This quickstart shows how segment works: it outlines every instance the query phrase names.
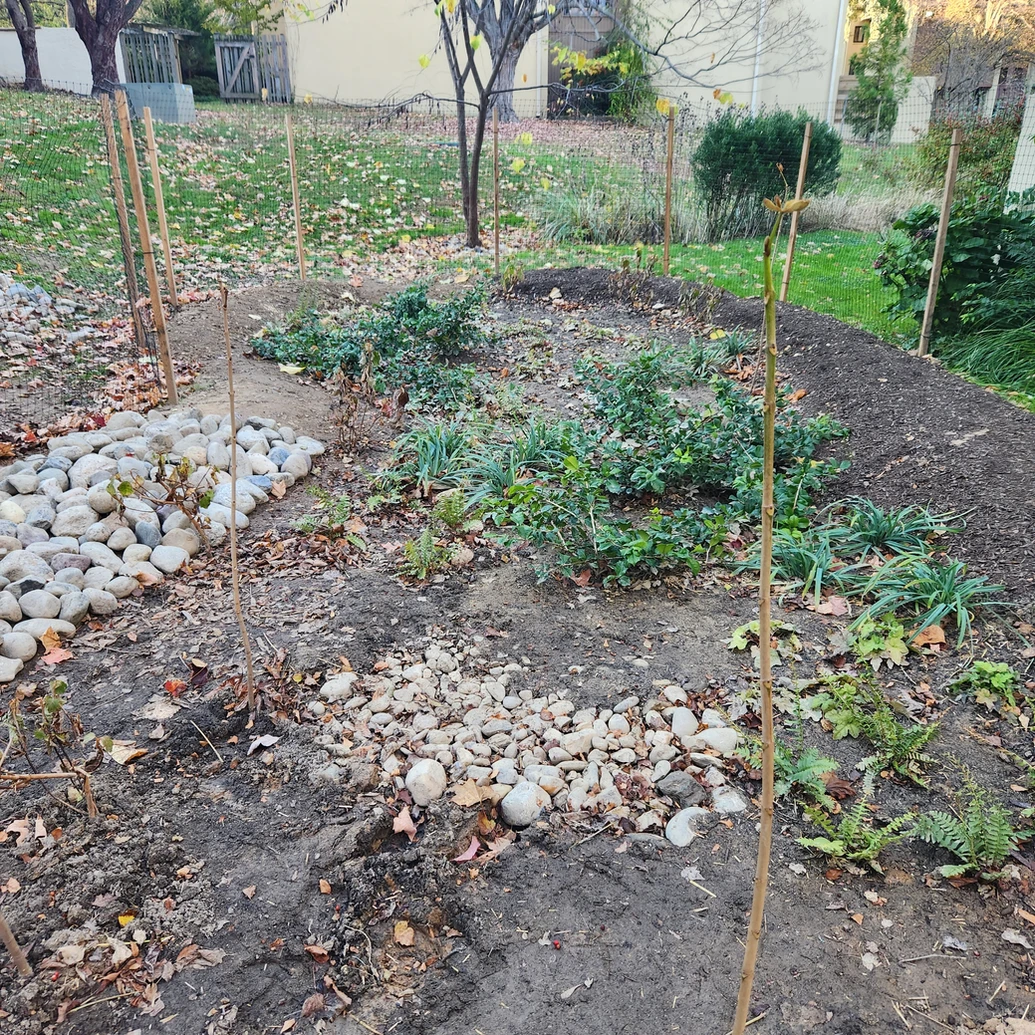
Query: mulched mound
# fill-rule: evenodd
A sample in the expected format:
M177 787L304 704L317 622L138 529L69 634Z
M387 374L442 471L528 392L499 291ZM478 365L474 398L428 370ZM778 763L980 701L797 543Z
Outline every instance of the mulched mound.
M1035 415L945 370L935 361L921 359L856 328L796 306L781 303L777 312L780 367L797 389L807 390L801 406L808 411L830 413L851 429L851 438L840 449L853 465L836 483L835 496L862 495L883 506L924 505L936 511L967 512L967 528L954 540L954 552L967 561L973 574L984 574L1004 584L1012 597L1030 600L1035 594ZM558 287L566 301L594 305L633 301L645 306L684 307L718 326L757 329L762 325L762 302L759 298L744 299L672 278L642 277L600 269L530 270L514 291L540 300Z

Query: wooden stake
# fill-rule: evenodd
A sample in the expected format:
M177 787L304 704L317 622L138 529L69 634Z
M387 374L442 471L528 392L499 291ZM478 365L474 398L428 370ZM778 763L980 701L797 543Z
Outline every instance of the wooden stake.
M167 401L174 406L178 403L178 393L168 340L163 307L143 191L125 91L116 91L116 101L140 241L152 307L152 313L164 375Z
M732 1035L742 1035L748 1023L752 989L762 930L772 841L773 818L775 805L774 780L775 739L773 713L773 683L771 659L771 572L774 519L774 473L777 347L776 342L776 295L772 271L772 260L783 214L781 210L776 213L771 233L765 240L763 263L765 300L766 361L764 403L764 443L761 550L759 602L759 675L761 695L762 743L762 797L761 818L752 903L734 1026Z
M300 207L300 203L293 133L293 126L291 114L287 112L285 119L294 210L296 238L296 245L300 278L304 282L306 278L306 264Z
M0 912L0 939L6 947L14 963L19 974L23 977L29 977L33 976L33 970L12 931L2 912Z
M171 306L176 307L179 303L168 229L160 169L150 107L144 107L143 111L147 143L160 232L163 248L168 293Z
M962 138L962 130L958 127L953 130L950 146L941 210L930 274L929 285L917 355L922 357L928 354L934 315L948 232Z
M670 257L673 187L675 124L676 107L670 101L668 110L667 135L666 184L664 225L663 274L668 276L670 268Z
M109 95L102 93L100 97L100 107L106 140L107 152L112 183L127 285L127 292L131 308L136 340L139 348L145 348L146 340L141 314L139 308L139 288L136 273L135 258L129 226L120 160L116 140Z
M497 278L500 274L500 197L499 193L500 183L498 111L494 106L493 111L493 178L494 200L494 271Z
M786 258L784 264L779 300L784 303L787 299L798 230L799 211L792 212ZM795 196L795 200L801 200L803 194L813 129L813 123L810 121L806 123L799 168Z
M251 647L242 609L240 593L240 577L238 555L236 510L237 492L237 451L235 401L232 362L232 352L228 313L228 292L226 286L221 283L220 292L223 314L224 332L228 380L231 466L231 514L230 529L232 581L233 600L245 653L247 696L250 716L255 716L256 704Z

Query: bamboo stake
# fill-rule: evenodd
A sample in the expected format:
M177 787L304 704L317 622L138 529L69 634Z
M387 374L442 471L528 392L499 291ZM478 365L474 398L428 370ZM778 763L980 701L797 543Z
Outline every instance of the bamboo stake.
M929 285L917 355L922 357L928 355L935 308L938 292L950 219L963 131L958 126L953 131L950 145L941 210L930 274Z
M772 261L783 217L806 208L807 202L797 199L786 204L778 197L772 201L766 200L766 207L775 213L772 229L764 244L763 267L764 276L766 357L764 407L764 449L761 550L759 597L759 678L761 694L762 742L762 801L759 840L751 910L736 1011L733 1035L742 1035L749 1022L748 1016L764 917L775 805L774 778L775 738L773 712L773 683L771 653L771 572L774 522L774 472L777 350L776 327L776 294L772 270Z
M2 912L0 912L0 938L3 942L16 966L18 973L23 977L30 977L34 974L25 954L18 943L11 929Z
M172 257L159 161L150 108L145 106L143 110L145 126L147 147L149 155L160 233L163 247L167 285L170 305L176 307L179 303L174 266Z
M497 278L500 274L500 198L499 139L498 110L494 106L493 111L493 177L494 199L494 271Z
M178 393L168 340L163 307L143 191L126 96L122 90L116 92L116 102L137 222L141 247L152 307L152 313L165 380L166 396L170 405L178 404Z
M300 278L304 282L306 278L306 263L300 207L300 202L293 132L293 124L291 114L287 112L285 119L293 202L295 221L296 245Z
M256 702L251 647L242 609L240 591L240 576L238 556L236 509L237 493L237 455L236 422L231 342L228 313L228 290L222 283L220 289L223 316L228 382L229 404L231 469L231 514L230 529L233 601L245 652L248 703L250 716L255 716Z
M100 97L100 107L105 134L108 159L115 204L129 300L131 308L136 340L139 347L144 348L146 339L139 304L139 288L136 274L135 257L130 232L120 160L116 140L109 95L102 93Z
M799 211L795 211L791 214L791 219L786 257L783 270L781 288L779 298L780 302L786 302L788 293L798 231ZM813 129L813 123L810 121L806 123L799 168L795 196L795 200L801 200L803 194Z
M670 101L668 109L667 134L666 183L664 225L663 274L668 276L670 268L670 257L673 187L675 124L676 107Z

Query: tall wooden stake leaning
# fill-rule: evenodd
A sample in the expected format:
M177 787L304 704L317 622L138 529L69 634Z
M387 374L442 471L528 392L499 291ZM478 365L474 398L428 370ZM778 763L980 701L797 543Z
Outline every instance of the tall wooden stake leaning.
M285 117L285 125L287 140L295 225L296 247L300 280L305 282L307 274L307 268L304 244L304 239L300 206L300 196L298 182L292 118L289 112Z
M152 182L155 198L160 235L162 242L166 276L170 305L177 308L179 302L171 250L159 161L150 107L143 107L147 148L152 176Z
M928 354L936 304L952 207L962 136L962 130L957 126L953 131L951 140L941 209L929 281L929 285L917 355L924 356Z
M761 692L762 744L762 809L753 896L734 1026L732 1035L743 1035L749 1019L752 989L762 930L771 850L774 807L774 754L773 683L771 658L771 572L774 519L774 454L776 399L776 294L772 270L772 260L783 216L807 208L808 201L794 200L785 203L778 197L764 203L775 215L772 229L764 244L763 267L764 275L766 355L764 405L764 456L759 604L759 676Z
M167 401L174 406L178 403L178 392L167 334L163 307L139 168L130 119L129 108L125 93L116 90L116 101L133 201L136 214L141 247L152 306L152 316L159 347L159 352L164 374Z
M256 701L250 640L245 623L241 603L236 519L237 483L237 455L236 422L231 343L228 314L228 292L226 286L221 283L220 290L223 318L228 380L231 470L231 510L230 533L233 601L245 652L247 689L249 714L254 715L256 708Z

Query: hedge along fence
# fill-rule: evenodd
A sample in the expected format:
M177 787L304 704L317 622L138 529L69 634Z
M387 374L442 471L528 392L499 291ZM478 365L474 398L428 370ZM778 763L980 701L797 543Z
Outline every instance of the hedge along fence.
M916 202L937 198L925 149L937 149L941 126L920 143L866 146L843 139L816 112L764 113L753 119L740 110L717 105L679 107L673 126L672 273L747 294L761 293L761 242L753 221L760 196L781 190L777 162L794 186L805 120L812 116L814 132L805 193L814 199L804 216L790 299L893 338L912 333L911 323L881 313L892 297L874 270L882 231ZM385 271L433 269L439 259L469 266L485 260L462 250L454 107L451 102L424 98L402 105L297 104L292 108L302 223L310 276L340 276L361 264ZM608 120L536 119L526 93L514 97L521 120L500 130L500 199L505 263L649 263L659 257L664 233L668 120L650 109L636 126ZM154 125L174 262L187 299L224 281L231 286L297 276L294 212L283 111L267 106L200 103L195 125ZM0 269L21 270L20 279L53 290L56 279L96 293L96 305L127 323L125 280L97 103L88 98L4 92L0 106L0 146L4 162L5 231L0 242ZM968 191L967 168L980 185L989 150L975 128L974 164L962 155L961 191ZM482 201L486 244L492 240L492 161L482 161ZM141 126L135 133L151 224L157 229L154 195ZM1004 141L1012 130L999 123L980 130ZM66 405L77 393L62 393Z

